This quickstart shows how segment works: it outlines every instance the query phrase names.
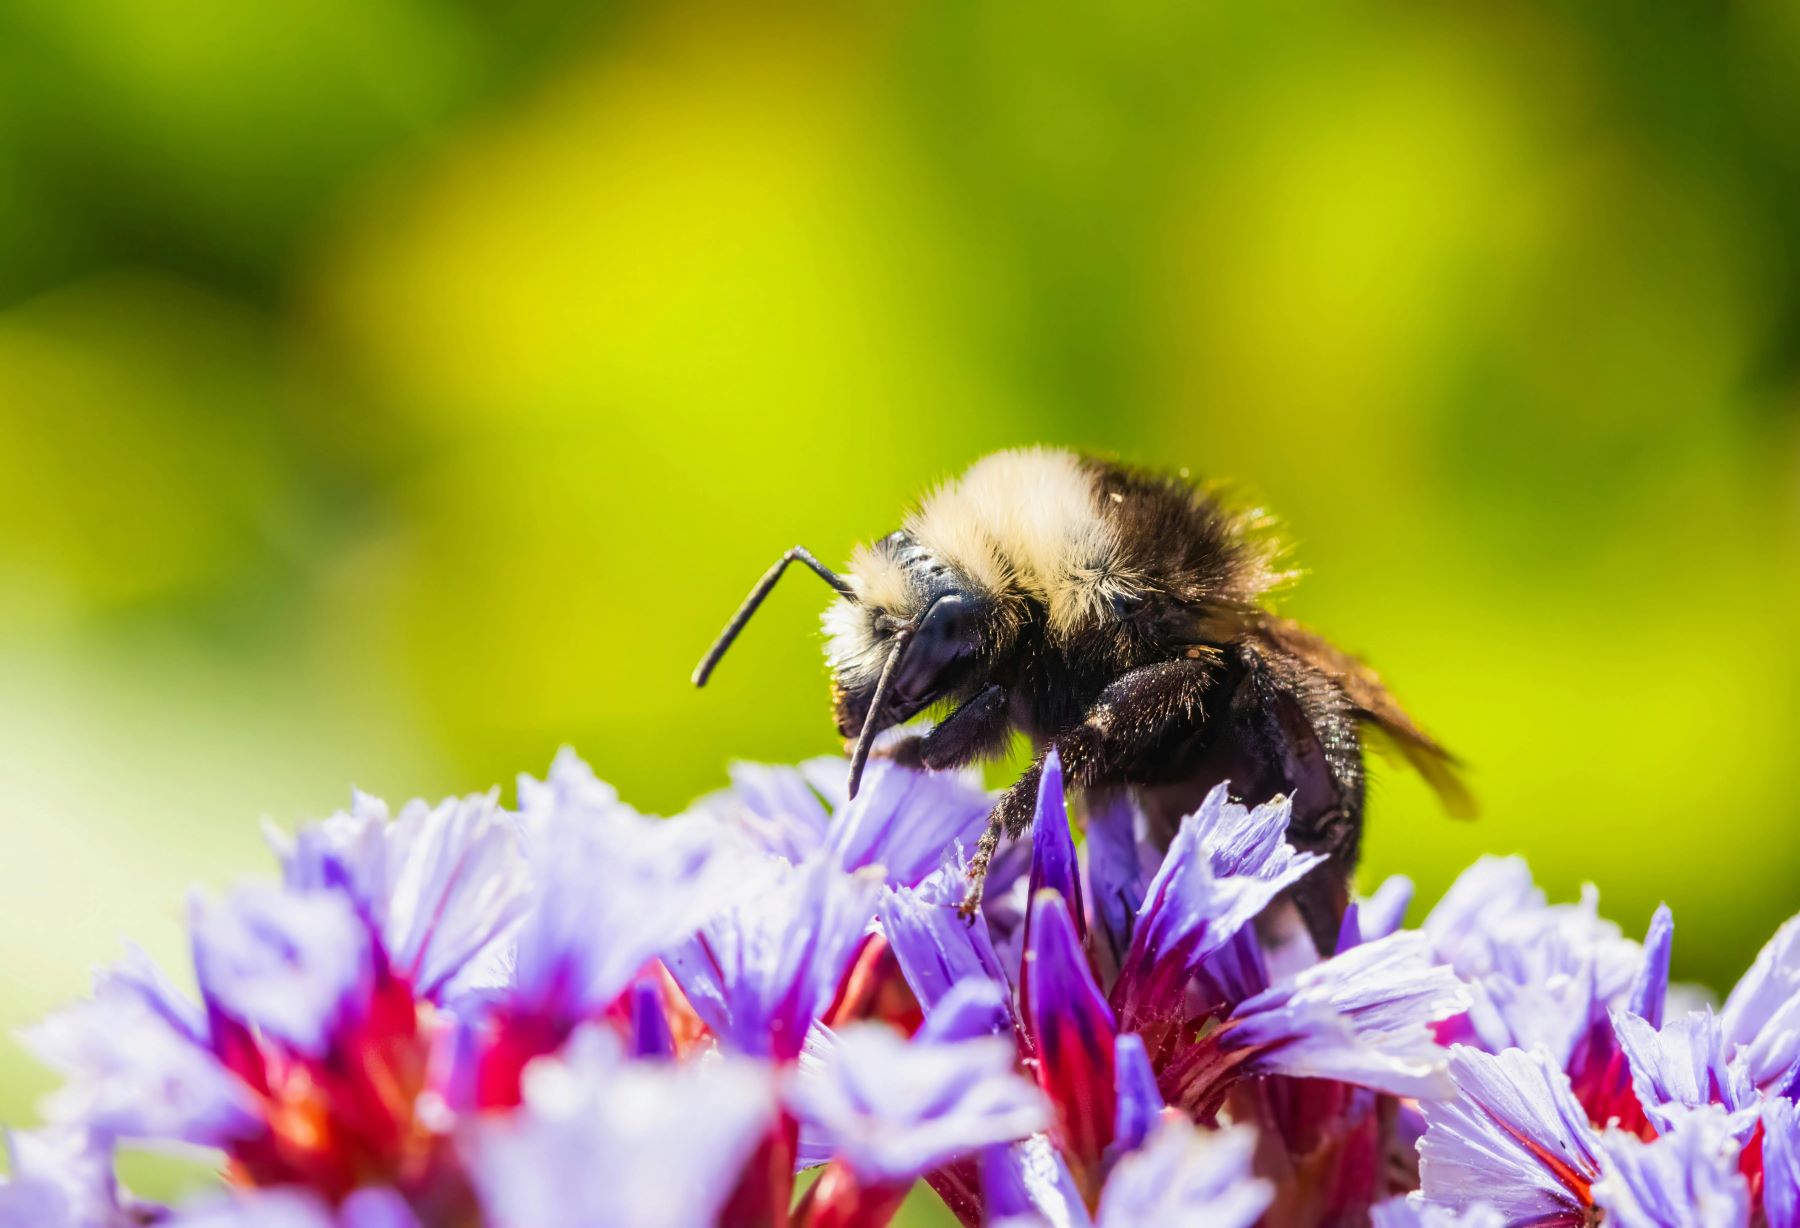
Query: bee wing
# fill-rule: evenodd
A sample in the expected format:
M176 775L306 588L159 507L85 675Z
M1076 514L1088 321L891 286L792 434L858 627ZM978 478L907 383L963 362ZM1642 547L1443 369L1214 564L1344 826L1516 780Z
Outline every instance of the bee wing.
M1343 690L1364 730L1370 745L1409 764L1434 790L1448 813L1460 819L1473 818L1479 808L1460 775L1461 762L1414 722L1368 665L1291 620L1271 616L1263 620L1257 631L1261 637L1331 678Z

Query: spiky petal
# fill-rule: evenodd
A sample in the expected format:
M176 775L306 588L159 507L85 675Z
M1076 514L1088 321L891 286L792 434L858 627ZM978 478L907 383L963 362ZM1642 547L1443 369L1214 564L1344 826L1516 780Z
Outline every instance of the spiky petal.
M1433 1041L1430 1025L1467 1007L1469 993L1446 966L1436 963L1424 935L1410 931L1363 944L1307 970L1286 985L1274 987L1239 1005L1220 1034L1222 1043L1235 1050L1251 1052L1257 1071L1309 1078L1328 1078L1416 1098L1441 1098L1451 1091L1444 1070L1445 1053Z
M1031 968L1025 1016L1026 1030L1036 1050L1038 1080L1055 1108L1055 1135L1083 1188L1096 1189L1105 1154L1111 1143L1116 1120L1114 1073L1115 1019L1094 979L1064 899L1055 891L1044 890L1033 899L1031 907L1031 945L1024 956Z
M1423 1107L1427 1130L1420 1144L1420 1203L1460 1211L1490 1202L1509 1224L1541 1225L1545 1228L1583 1228L1591 1222L1592 1186L1603 1166L1601 1143L1571 1091L1566 1075L1546 1051L1507 1050L1495 1056L1461 1044L1451 1048L1448 1071L1458 1093L1454 1098Z
M822 855L801 867L769 862L761 889L708 921L696 937L666 955L665 962L703 1021L729 1046L744 1054L790 1060L799 1055L809 1029L830 1007L877 907L882 883L868 874L846 874L831 858Z
M1758 1121L1758 1098L1741 1061L1729 1060L1719 1019L1708 1009L1670 1020L1658 1031L1646 1020L1621 1012L1612 1018L1620 1045L1628 1061L1638 1101L1658 1131L1667 1132L1689 1116L1689 1110L1717 1104L1729 1115L1726 1120L1740 1143L1746 1140Z
M1757 1088L1769 1089L1800 1063L1800 915L1785 922L1758 955L1754 963L1729 994L1721 1011L1722 1033L1729 1044L1740 1046L1749 1078Z
M1227 801L1224 784L1210 791L1199 809L1184 820L1136 915L1131 943L1112 996L1127 1030L1169 1026L1185 1017L1187 984L1209 958L1223 949L1276 896L1324 859L1318 855L1298 852L1284 840L1292 808L1287 798L1251 809Z
M1605 1212L1608 1228L1749 1228L1751 1202L1749 1188L1739 1168L1740 1147L1727 1114L1715 1107L1682 1114L1662 1136L1649 1144L1632 1135L1616 1133L1605 1138L1606 1172L1593 1188L1594 1204Z
M516 1114L479 1123L471 1153L474 1181L488 1216L498 1223L547 1228L580 1228L597 1223L631 1224L636 1228L711 1228L778 1111L773 1073L762 1065L735 1059L686 1065L627 1063L611 1036L589 1027L578 1034L561 1059L536 1062L526 1073L522 1106Z
M1010 1036L989 1035L944 1042L928 1037L909 1041L884 1025L869 1023L849 1027L817 1048L810 1048L788 1093L788 1104L801 1123L864 1184L905 1186L932 1169L988 1146L1023 1138L1049 1125L1048 1105L1038 1090L1014 1071L1015 1051Z
M1097 1215L1098 1228L1137 1228L1141 1225L1203 1223L1215 1228L1249 1228L1258 1221L1274 1196L1273 1186L1254 1175L1253 1162L1256 1142L1254 1132L1246 1129L1201 1130L1182 1120L1165 1121L1142 1149L1122 1159L1106 1183Z

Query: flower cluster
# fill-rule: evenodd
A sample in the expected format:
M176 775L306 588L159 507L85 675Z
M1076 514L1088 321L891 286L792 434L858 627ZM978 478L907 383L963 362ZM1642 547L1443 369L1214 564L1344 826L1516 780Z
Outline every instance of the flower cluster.
M841 762L734 769L732 787L672 821L639 816L567 751L543 781L521 778L514 810L488 795L399 810L358 794L347 812L272 839L281 878L191 903L193 997L135 950L97 976L93 995L28 1031L25 1042L64 1077L41 1130L11 1134L0 1228L251 1228L881 1227L922 1180L963 1224L1061 1228L1586 1225L1800 1228L1800 920L1780 931L1720 1008L1677 1009L1667 977L1673 922L1660 910L1641 945L1599 918L1591 891L1577 904L1549 904L1519 860L1482 860L1413 931L1401 928L1411 885L1394 879L1348 909L1334 951L1317 952L1287 894L1320 860L1286 843L1287 802L1242 807L1218 788L1174 832L1157 835L1125 801L1096 802L1077 848L1054 755L1044 767L1032 833L996 857L980 915L961 914L965 861L992 800L966 779L875 762L855 800L844 797ZM134 1200L113 1177L118 1147L206 1147L222 1157L222 1189L173 1209Z

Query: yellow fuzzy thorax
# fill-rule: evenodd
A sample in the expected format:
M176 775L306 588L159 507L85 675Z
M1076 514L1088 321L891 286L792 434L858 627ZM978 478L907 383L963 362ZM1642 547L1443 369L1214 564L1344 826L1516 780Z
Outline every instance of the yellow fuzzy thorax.
M1059 450L1032 448L993 453L929 493L903 525L918 546L952 567L989 596L1036 601L1045 608L1050 635L1064 639L1103 617L1113 599L1136 591L1142 580L1123 567L1116 528L1098 504L1094 477L1075 455ZM871 610L903 619L916 615L917 594L903 566L888 554L868 546L857 547L847 576L859 603L836 602L824 617L831 657L842 678L854 685L880 667L870 623Z

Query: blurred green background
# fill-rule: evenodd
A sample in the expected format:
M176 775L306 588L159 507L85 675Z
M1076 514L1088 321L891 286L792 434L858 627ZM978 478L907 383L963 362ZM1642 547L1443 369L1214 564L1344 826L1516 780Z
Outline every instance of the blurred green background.
M326 0L283 6L211 0L3 0L0 9L0 890L6 916L0 1023L11 1028L76 992L126 933L178 958L184 886L264 867L257 824L329 812L353 783L392 797L485 789L572 743L642 808L666 812L721 781L727 758L789 759L832 749L816 621L824 588L792 580L703 695L685 682L695 658L763 566L796 541L831 559L894 525L909 497L991 448L1037 441L1080 445L1224 478L1283 517L1308 574L1284 607L1375 662L1422 720L1469 760L1485 817L1457 825L1398 771L1376 784L1367 873L1410 872L1428 900L1479 851L1524 851L1556 893L1596 880L1607 911L1636 932L1661 898L1675 906L1677 975L1726 986L1799 899L1800 755L1800 8L1785 0L1712 5L1275 3L675 5ZM48 1082L9 1044L0 1049L0 1120L23 1122Z

